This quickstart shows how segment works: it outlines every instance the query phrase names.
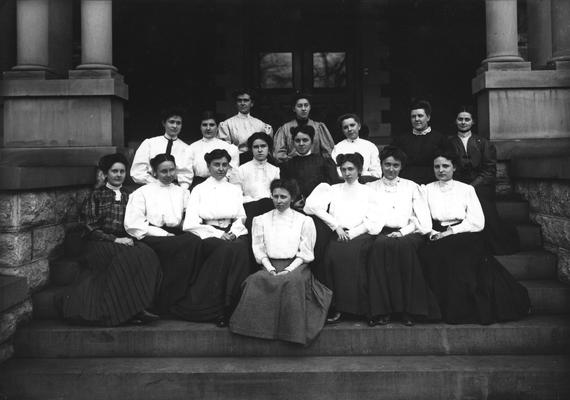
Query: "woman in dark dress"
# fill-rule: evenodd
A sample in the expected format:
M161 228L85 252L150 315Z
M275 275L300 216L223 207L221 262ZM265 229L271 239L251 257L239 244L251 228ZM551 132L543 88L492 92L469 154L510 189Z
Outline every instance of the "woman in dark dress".
M377 207L373 191L367 186L358 182L363 166L363 157L358 153L340 154L336 161L346 182L340 184L330 185L323 183L316 187L306 201L304 210L307 214L314 215L328 225L330 238L325 252L321 270L315 270L317 278L333 291L333 303L329 323L337 322L343 313L361 316L369 316L366 267L368 251L373 240L372 235L378 234L382 228L382 223L378 218Z
M122 187L126 175L127 161L120 153L103 157L99 163L99 168L105 179L104 185L95 189L84 204L81 214L81 219L85 228L85 269L80 275L79 280L55 300L64 318L73 322L97 325L114 326L125 322L144 323L158 320L157 316L145 310L152 304L160 277L159 261L153 250L144 244L129 237L125 231L123 223L128 196Z
M510 254L518 251L520 247L518 234L514 226L501 220L498 214L495 201L495 191L496 165L497 159L495 146L487 139L472 133L472 128L474 124L473 113L469 107L463 106L458 109L456 117L457 134L449 138L449 143L458 156L459 161L457 170L455 174L455 179L473 186L481 204L485 218L485 227L483 232L487 243L490 247L490 251L494 254Z
M434 170L437 181L426 185L426 196L432 219L433 228L429 236L430 241L420 250L420 257L423 263L429 283L439 303L444 321L448 323L473 323L488 324L498 321L515 320L524 317L529 311L530 303L527 290L514 279L486 250L482 233L485 221L483 213L473 186L452 179L458 162L455 154L451 152L437 152L434 161Z
M367 183L368 187L372 188L377 197L378 208L376 211L384 221L384 228L374 241L369 254L367 268L368 272L370 312L371 317L369 321L370 326L386 324L397 315L405 326L412 326L415 320L435 320L441 317L437 303L424 278L423 271L417 252L425 240L423 236L431 231L431 218L425 199L416 183L399 177L399 173L406 163L406 154L397 147L387 146L380 154L382 178L374 182Z
M191 194L183 226L184 231L193 233L201 238L203 263L202 270L214 273L217 278L203 295L207 295L216 300L216 305L221 305L221 314L217 321L219 327L227 326L229 318L239 299L242 283L249 274L250 264L249 247L246 237L248 232L244 224L246 216L243 206L243 198L240 187L227 181L226 176L231 158L226 150L216 149L204 156L210 172L210 177L194 188ZM185 313L187 306L186 301L177 304L178 313ZM192 305L192 299L188 298L190 305ZM195 293L198 298L202 295Z

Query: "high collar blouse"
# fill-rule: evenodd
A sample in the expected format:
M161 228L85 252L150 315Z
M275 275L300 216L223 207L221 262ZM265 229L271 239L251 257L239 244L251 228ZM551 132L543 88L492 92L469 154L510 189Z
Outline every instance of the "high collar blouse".
M231 175L231 170L236 171L239 165L239 152L237 147L217 138L203 138L197 141L196 141L189 145L187 153L189 159L189 163L192 167L194 175L199 177L206 178L210 176L209 170L204 157L205 154L210 152L215 149L222 149L227 150L231 158L230 165L231 169L227 174Z
M259 199L271 197L270 188L270 182L280 177L280 172L279 168L265 161L260 162L254 159L239 167L235 183L231 178L230 182L239 184L242 189L244 198L243 199L244 203L259 200Z
M452 226L452 233L475 232L480 232L484 227L485 221L482 209L474 188L470 185L455 180L451 180L446 182L436 181L425 186L426 196L428 205L432 219L439 221L445 226L461 221L459 224Z
M352 184L344 183L330 185L323 183L319 184L313 191L306 200L304 212L311 215L315 215L328 225L331 230L335 230L339 227L349 229L354 229L361 234L362 233L378 234L382 229L384 225L383 216L376 211L377 205L373 191L365 185L356 182Z
M422 194L418 185L413 181L397 177L390 181L384 178L367 184L374 192L377 197L378 208L377 212L383 214L385 219L385 226L392 228L399 228L400 233L404 236L411 233L418 233L425 234L431 231L432 225L431 218L425 197Z
M129 197L125 214L124 226L128 234L140 240L147 236L167 236L168 232L160 227L180 227L184 213L189 201L189 194L188 190L174 184L164 185L160 183L150 183L134 191Z
M273 137L273 131L271 126L256 118L248 114L244 114L238 113L238 114L226 120L221 122L219 126L218 137L222 140L235 145L239 148L240 153L248 151L247 140L254 132L264 132Z
M219 181L211 176L192 190L183 226L183 230L193 233L204 239L212 237L220 238L224 232L210 225L224 226L231 225L228 232L233 234L237 237L247 234L247 230L243 224L245 220L246 216L243 206L243 197L240 187L225 180Z
M313 222L311 218L289 208L284 213L277 210L273 210L253 219L252 228L252 245L253 253L257 262L261 264L264 258L282 259L299 258L303 260L303 263L308 263L314 260L314 255L313 251L316 238L316 230Z
M346 139L336 144L331 155L334 162L339 154L357 153L361 154L364 160L362 174L367 176L380 177L382 176L382 172L379 157L379 151L377 146L373 143L364 139L358 138L354 140ZM338 172L340 177L341 176L339 167Z

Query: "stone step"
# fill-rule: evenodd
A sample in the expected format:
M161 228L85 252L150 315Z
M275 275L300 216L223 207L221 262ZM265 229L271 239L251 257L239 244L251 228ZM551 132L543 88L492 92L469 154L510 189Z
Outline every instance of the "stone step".
M531 250L529 251L524 251L510 255L494 256L516 279L524 279L528 280L539 279L557 279L557 255L543 250Z
M489 326L475 325L419 324L413 327L406 327L397 322L381 327L369 328L364 321L346 321L334 326L326 326L316 340L308 347L283 342L244 337L216 327L212 324L172 320L163 320L148 326L98 327L86 327L70 326L58 321L35 321L30 325L19 330L15 339L16 356L20 358L77 358L100 357L241 357L350 356L403 355L483 355L558 354L567 352L570 347L570 318L566 315L552 316L530 316L521 321L494 324Z
M524 281L520 281L528 290L534 312L538 314L555 314L570 313L570 285L564 284L560 282L552 280L526 280Z
M57 359L14 359L0 366L0 382L8 398L23 400L37 399L48 400L134 399L157 400L198 399L248 399L340 399L344 400L378 398L411 400L416 399L570 399L570 357L564 356L413 356L319 357L195 358L109 358L61 360Z
M509 222L516 223L525 223L529 221L529 204L527 201L515 198L509 198L497 199L496 204L497 210L502 219Z
M542 241L541 228L539 224L528 222L526 223L517 223L515 226L517 230L519 236L520 242L520 246L522 251L535 250L542 248Z
M26 279L22 277L4 276L0 276L0 312L5 311L17 304L22 302L29 297L29 290Z

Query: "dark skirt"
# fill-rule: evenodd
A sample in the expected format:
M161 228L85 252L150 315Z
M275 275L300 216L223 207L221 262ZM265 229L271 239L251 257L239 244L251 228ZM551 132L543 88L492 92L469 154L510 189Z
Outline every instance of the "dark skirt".
M333 293L311 274L307 264L303 264L288 274L276 276L263 269L245 279L243 293L239 303L230 321L230 330L235 333L243 335L267 339L277 339L306 345L313 341L323 328ZM274 266L279 272L289 265L292 260L271 260Z
M192 321L211 321L223 316L231 314L240 297L242 284L249 274L250 263L248 242L241 237L233 241L226 241L216 238L201 239L201 260L199 273L194 282L187 290L184 297L170 308L171 313L181 318Z
M155 237L147 237L142 240L153 249L159 257L163 276L156 301L156 305L160 314L168 314L170 307L185 298L188 288L194 286L200 273L202 252L201 254L202 241L199 237L190 233L181 233L175 236Z
M369 312L367 287L368 289L366 268L367 266L367 255L374 238L368 234L365 234L347 242L336 241L336 237L330 241L325 252L323 263L324 269L323 273L324 275L323 282L327 287L333 291L333 299L332 303L335 310L342 313L346 313L363 316L368 316Z
M136 241L133 247L105 241L86 241L86 266L75 283L62 292L55 300L56 304L60 310L63 318L78 323L86 323L96 325L115 326L127 321L152 304L160 277L160 270L159 261L152 249L142 243Z
M425 241L421 234L410 234L403 237L390 238L383 234L379 234L371 247L368 259L367 269L368 273L370 316L387 315L395 313L407 313L421 319L436 320L442 317L436 300L425 279L417 251Z
M443 319L446 323L473 323L488 324L499 321L517 320L528 314L530 303L527 290L514 279L504 267L485 251L484 237L479 233L462 233L449 236L442 239L425 244L420 250L420 258L424 266L428 282L439 303Z
M501 219L496 208L494 186L488 185L475 186L475 190L481 205L485 219L485 227L483 232L487 246L492 254L511 254L520 251L520 244L517 230L513 225Z

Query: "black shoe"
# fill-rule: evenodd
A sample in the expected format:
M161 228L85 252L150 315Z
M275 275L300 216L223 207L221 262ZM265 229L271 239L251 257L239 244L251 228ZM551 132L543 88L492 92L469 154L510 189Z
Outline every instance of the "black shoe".
M368 324L371 328L377 325L385 325L390 324L391 320L389 315L379 315L369 319Z
M338 323L341 319L342 318L342 314L339 312L333 312L328 314L326 321L326 324L334 324Z
M129 323L135 325L142 325L154 322L160 319L161 318L157 315L152 313L146 310L143 310L135 315L130 321L129 319Z
M215 322L216 326L220 328L224 328L228 326L229 322L228 318L224 317L226 316L220 316L222 317L218 317Z
M404 313L402 316L401 320L402 324L409 327L414 326L415 323L414 322L412 317L408 314Z

